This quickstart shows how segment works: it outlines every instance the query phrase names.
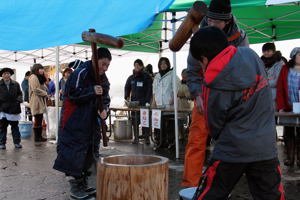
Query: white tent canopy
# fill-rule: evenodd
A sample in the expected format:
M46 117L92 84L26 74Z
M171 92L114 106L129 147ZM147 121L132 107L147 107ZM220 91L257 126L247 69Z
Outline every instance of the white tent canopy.
M286 3L295 2L297 1L291 0L267 0L266 3L266 5L273 5Z

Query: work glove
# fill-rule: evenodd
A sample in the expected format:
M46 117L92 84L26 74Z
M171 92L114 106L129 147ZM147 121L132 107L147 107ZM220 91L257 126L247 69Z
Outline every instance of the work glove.
M198 95L195 99L196 108L199 113L202 114L204 113L204 109L202 96L200 95Z

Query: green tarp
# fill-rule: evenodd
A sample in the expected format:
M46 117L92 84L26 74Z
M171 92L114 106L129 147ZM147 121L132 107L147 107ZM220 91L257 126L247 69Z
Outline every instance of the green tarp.
M279 5L265 6L266 0L231 0L232 9L233 15L237 17L239 26L247 32L249 40L251 44L268 42L271 41L276 41L300 38L300 8L298 3L291 3ZM171 6L168 10L174 12L180 11L187 10L191 7L194 1L190 0L176 0ZM205 0L204 2L208 5L210 1Z
M300 38L300 10L299 3L290 3L281 5L265 6L266 0L231 0L233 14L237 17L239 26L246 31L251 44L292 39ZM160 47L158 42L162 41L161 36L163 22L155 21L151 27L137 34L122 36L125 40L126 44L124 50L140 51L145 52L159 52ZM187 11L191 7L195 0L177 0L169 7L168 11L171 12ZM158 20L162 19L162 13L155 19ZM203 0L208 6L211 0Z

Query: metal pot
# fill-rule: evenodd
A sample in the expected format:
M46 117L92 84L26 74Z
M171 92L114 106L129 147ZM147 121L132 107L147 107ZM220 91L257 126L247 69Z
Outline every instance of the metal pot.
M131 120L123 119L116 119L114 122L113 126L114 138L116 140L128 140L132 139L132 124Z

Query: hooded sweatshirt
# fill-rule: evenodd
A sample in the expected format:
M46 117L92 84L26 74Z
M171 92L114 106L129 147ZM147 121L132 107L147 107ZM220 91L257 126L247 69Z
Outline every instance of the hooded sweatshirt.
M247 163L272 159L277 156L275 120L273 105L270 103L272 98L271 91L268 85L267 76L262 61L254 51L245 47L236 48L231 45L221 52L210 62L204 75L204 84L203 88L204 104L204 113L211 136L216 140L216 143L212 157L214 159L234 163Z

